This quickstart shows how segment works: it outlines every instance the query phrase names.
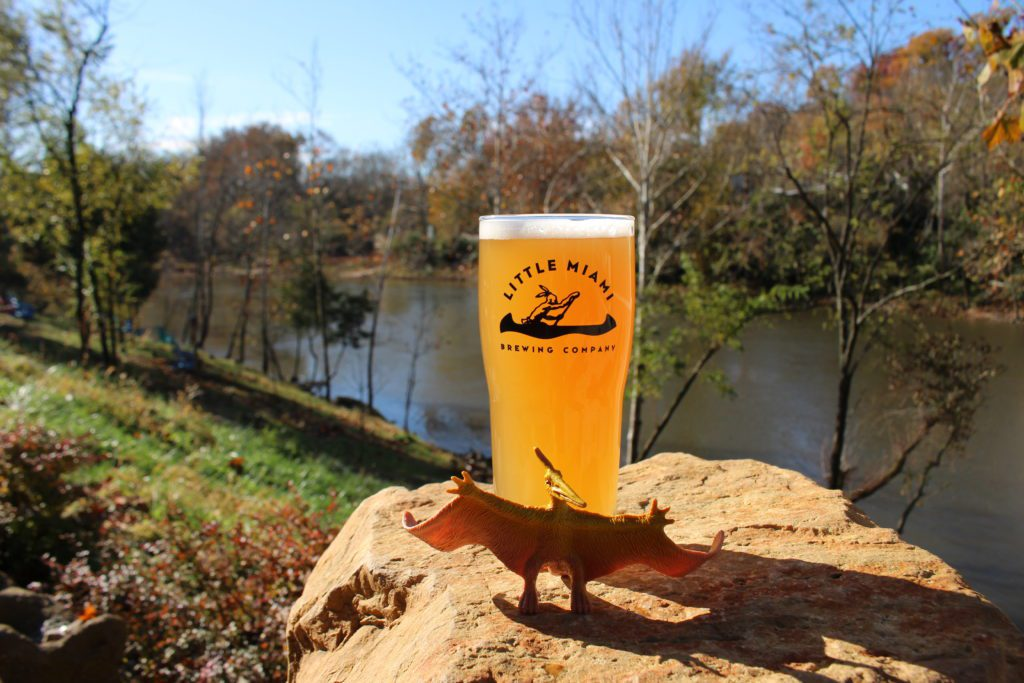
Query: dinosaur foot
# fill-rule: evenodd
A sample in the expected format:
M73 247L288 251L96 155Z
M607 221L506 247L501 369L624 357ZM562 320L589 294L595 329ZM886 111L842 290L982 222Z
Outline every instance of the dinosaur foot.
M592 607L589 598L585 590L573 590L571 594L570 606L571 610L574 614L584 615L592 613Z
M538 609L538 596L536 590L525 590L520 597L518 607L520 614L527 615L532 615L537 613Z

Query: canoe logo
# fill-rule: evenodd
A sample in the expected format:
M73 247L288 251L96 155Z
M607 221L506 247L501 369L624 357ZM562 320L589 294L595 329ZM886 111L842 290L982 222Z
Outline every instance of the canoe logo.
M551 339L570 334L580 334L590 336L600 336L616 328L616 322L610 314L606 314L604 321L598 324L582 325L561 325L562 319L581 295L578 290L561 297L544 285L539 285L539 291L534 298L543 300L534 306L528 314L516 320L511 313L506 314L499 323L500 333L517 332L537 339Z

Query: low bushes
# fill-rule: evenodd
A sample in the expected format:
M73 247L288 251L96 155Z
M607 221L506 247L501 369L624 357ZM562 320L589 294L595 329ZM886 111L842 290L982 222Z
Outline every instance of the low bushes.
M305 577L330 540L324 513L312 513L303 503L268 500L265 506L229 523L202 519L172 504L156 517L142 501L73 483L75 468L110 457L95 450L88 440L63 438L36 427L18 426L0 434L0 569L19 582L40 581L77 614L90 615L97 612L118 614L128 622L129 640L122 668L125 679L155 681L281 680L285 677L284 630L288 610L301 591Z

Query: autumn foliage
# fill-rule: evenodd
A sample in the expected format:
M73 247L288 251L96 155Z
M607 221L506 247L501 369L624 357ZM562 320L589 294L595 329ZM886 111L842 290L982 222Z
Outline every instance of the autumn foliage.
M991 122L981 133L990 150L1002 143L1020 141L1024 127L1024 9L1018 13L1002 11L968 21L963 24L964 35L969 45L978 47L983 52L986 62L977 78L979 86L985 87L996 73L1005 76L1006 94L995 113Z
M7 431L0 431L0 570L21 584L47 580L49 573L43 558L46 554L55 562L67 561L97 538L100 526L105 514L105 505L90 496L87 488L69 481L66 476L83 465L94 464L108 457L81 440L64 438L37 426L16 425Z
M129 637L122 669L125 680L166 681L284 680L286 670L284 629L288 610L300 593L304 580L330 539L325 520L298 503L271 500L255 512L228 523L191 518L173 505L162 516L155 516L144 502L120 495L106 496L98 488L69 482L81 467L107 459L87 439L63 438L37 427L20 425L0 435L0 569L21 583L36 581L53 592L83 621L103 613L119 614L128 624Z

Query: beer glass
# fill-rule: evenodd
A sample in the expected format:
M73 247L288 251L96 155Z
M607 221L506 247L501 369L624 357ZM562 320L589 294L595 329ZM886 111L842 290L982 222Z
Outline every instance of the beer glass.
M549 500L544 481L544 469L532 450L539 446L591 511L614 514L620 453L623 396L631 350L634 318L634 218L620 215L542 214L482 216L479 230L479 324L490 403L492 458L496 494L525 505L546 506Z

